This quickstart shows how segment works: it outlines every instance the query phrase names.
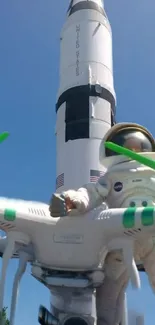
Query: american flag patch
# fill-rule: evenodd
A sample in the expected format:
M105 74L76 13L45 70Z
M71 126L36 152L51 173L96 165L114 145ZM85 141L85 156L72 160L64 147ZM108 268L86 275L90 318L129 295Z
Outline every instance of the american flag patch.
M91 170L90 171L90 182L97 182L99 178L105 174L105 171Z
M56 179L56 189L57 189L63 186L64 184L64 173L60 174Z

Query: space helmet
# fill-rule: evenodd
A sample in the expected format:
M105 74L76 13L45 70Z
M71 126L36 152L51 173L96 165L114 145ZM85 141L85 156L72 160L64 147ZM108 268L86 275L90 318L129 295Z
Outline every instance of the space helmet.
M146 152L155 152L155 141L151 133L144 127L138 124L134 123L119 123L110 128L101 142L99 150L99 158L101 165L105 165L105 161L109 162L114 158L119 161L121 156L117 153L107 148L105 148L105 142L107 141L112 142L118 145L129 149L133 151L141 153ZM115 158L118 157L118 159Z

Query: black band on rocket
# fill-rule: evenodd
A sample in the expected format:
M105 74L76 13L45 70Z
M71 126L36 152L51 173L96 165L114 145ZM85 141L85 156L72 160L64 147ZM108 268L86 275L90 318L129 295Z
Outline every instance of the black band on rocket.
M106 17L105 13L103 8L101 7L96 3L92 1L82 1L72 6L72 4L70 4L68 11L69 12L69 16L76 12L80 10L85 10L83 9L90 10L95 10L97 11Z
M75 99L75 97L83 95L85 95L88 97L92 96L93 97L98 97L104 99L110 103L113 115L115 116L115 99L112 93L107 89L103 87L102 86L100 92L97 91L96 86L97 85L92 85L88 84L88 85L77 86L69 89L62 93L58 100L56 104L56 113L62 104L65 102L67 103L71 98Z
M60 96L56 105L56 113L64 102L66 104L65 119L65 142L70 141L68 140L87 139L90 137L90 128L89 107L89 98L90 96L94 97L98 97L103 99L109 102L111 106L111 126L115 124L115 99L112 93L108 90L106 88L100 87L99 91L95 85L91 85L87 85L79 86L71 88L67 90Z

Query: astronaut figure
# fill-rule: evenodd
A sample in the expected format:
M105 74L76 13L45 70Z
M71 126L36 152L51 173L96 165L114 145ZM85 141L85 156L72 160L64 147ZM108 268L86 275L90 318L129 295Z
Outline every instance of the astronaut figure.
M59 217L67 215L83 214L101 205L103 201L107 203L109 209L114 208L140 207L155 206L155 170L154 170L124 156L111 151L104 146L105 141L109 141L125 147L148 157L155 159L155 142L153 137L147 129L140 125L132 123L118 123L109 130L101 143L100 148L99 158L102 165L107 168L107 172L99 179L97 183L89 183L77 190L70 190L66 191L61 194L53 194L50 205L50 213L52 217ZM107 255L105 262L105 280L103 284L96 292L96 304L98 325L118 325L121 321L122 317L121 312L121 308L126 288L129 280L126 268L123 263L121 252L112 252ZM143 237L135 241L135 260L138 261L140 260L143 264L153 290L155 291L155 252L152 238L148 237Z

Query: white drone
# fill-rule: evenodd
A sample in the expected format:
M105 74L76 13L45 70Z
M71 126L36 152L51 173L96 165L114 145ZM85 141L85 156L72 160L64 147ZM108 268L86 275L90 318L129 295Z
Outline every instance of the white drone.
M94 323L95 315L95 300L94 291L97 286L101 285L104 279L104 275L102 268L106 256L109 251L121 249L123 253L124 261L128 270L133 285L136 289L140 287L140 280L138 271L133 256L133 242L137 235L134 229L128 230L127 226L128 218L122 222L122 217L125 211L127 216L129 209L117 209L105 210L104 214L101 219L100 211L94 210L91 214L80 217L51 218L49 211L49 206L43 203L5 198L0 198L0 228L7 233L7 237L0 238L0 252L3 259L0 280L0 312L3 308L6 272L10 258L19 258L19 265L15 275L12 294L10 317L10 325L14 325L15 311L18 290L21 278L25 271L27 263L30 262L32 267L31 271L33 276L39 281L49 288L52 294L52 313L49 313L44 307L40 307L39 324L56 325L68 325L77 323L79 325L90 325ZM141 233L150 232L151 235L155 230L155 224L148 228L143 225L141 219L141 208L137 208L135 215L135 229L141 229ZM126 312L126 306L124 303L124 319L122 325L127 325Z

